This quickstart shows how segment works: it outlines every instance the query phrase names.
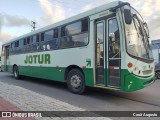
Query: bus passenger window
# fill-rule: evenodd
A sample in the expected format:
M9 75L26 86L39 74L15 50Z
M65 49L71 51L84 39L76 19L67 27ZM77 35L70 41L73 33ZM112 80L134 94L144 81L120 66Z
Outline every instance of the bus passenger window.
M69 37L65 37L61 38L61 43L60 41L61 45L61 48L67 48L75 46L74 45L74 41L72 41L72 36L67 36Z
M57 28L55 29L54 30L54 38L58 38L58 28Z
M28 44L27 43L27 39L24 39L24 45Z
M22 49L24 41L23 39L19 41L19 47L21 47Z
M44 33L41 33L41 41L44 41Z
M84 46L88 44L88 33L82 33L84 34L80 34L72 36L72 41L74 41L74 43L75 47L82 46Z
M16 45L15 47L19 47L19 40L18 42L17 40Z
M37 34L36 37L37 38L36 41L37 42L41 41L40 40L39 34Z
M77 22L70 24L65 27L65 35L71 35L79 33L81 33L81 24L82 24L80 20L79 22Z
M11 43L11 48L14 49L15 47L15 43Z
M36 48L37 46L36 51L38 51L40 50L40 45L38 43L37 45Z
M44 41L48 41L53 40L53 30L48 31L44 32L43 38L44 36Z
M33 43L34 45L37 41L37 35L35 35L31 38L33 39Z
M50 46L50 50L53 50L58 48L58 40L60 39L56 39L49 41L47 44L51 45Z
M45 51L46 50L46 46L44 44L43 46L43 50Z
M32 42L32 41L31 37L28 37L27 40L27 44L31 44Z
M46 46L47 51L48 50L50 50L50 45L48 43Z
M15 48L15 43L16 42L12 43L11 44L10 54L14 54Z
M61 28L61 37L65 36L65 26Z
M84 19L83 21L82 19L82 32L84 32L88 31L88 19Z

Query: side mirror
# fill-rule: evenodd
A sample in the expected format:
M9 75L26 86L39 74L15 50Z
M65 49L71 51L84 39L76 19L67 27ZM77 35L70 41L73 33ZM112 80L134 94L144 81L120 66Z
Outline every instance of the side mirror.
M131 24L132 23L132 19L131 10L130 9L126 9L125 7L124 11L124 15L125 23L127 24Z

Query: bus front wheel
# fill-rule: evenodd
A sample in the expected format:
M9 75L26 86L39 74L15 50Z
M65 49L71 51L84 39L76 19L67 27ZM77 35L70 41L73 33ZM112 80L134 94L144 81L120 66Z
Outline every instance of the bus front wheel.
M70 91L76 94L80 94L84 93L85 89L85 83L84 76L80 70L76 69L73 69L68 73L67 78L67 85Z
M19 71L17 66L14 66L14 72L13 70L14 77L15 79L19 79L20 78Z

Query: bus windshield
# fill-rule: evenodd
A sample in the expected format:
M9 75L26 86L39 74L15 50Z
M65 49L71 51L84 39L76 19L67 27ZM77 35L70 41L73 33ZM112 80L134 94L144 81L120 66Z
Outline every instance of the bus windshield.
M134 56L146 59L153 59L153 57L150 46L148 38L149 38L149 34L147 26L144 22L141 16L137 11L132 8L131 9L132 19L132 23L130 24L125 24L126 35L127 51L130 54Z

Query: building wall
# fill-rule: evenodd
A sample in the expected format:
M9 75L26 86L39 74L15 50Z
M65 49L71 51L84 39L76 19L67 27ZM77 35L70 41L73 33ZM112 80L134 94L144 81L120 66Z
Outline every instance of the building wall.
M155 64L157 64L159 62L158 49L153 49L152 51Z
M160 40L152 40L151 43L151 47L152 51L155 64L159 63L160 61L159 62L160 50Z

